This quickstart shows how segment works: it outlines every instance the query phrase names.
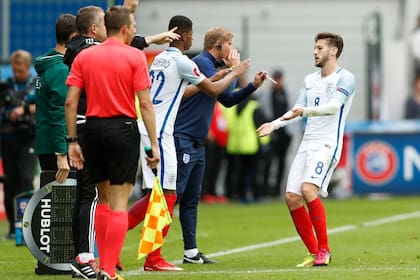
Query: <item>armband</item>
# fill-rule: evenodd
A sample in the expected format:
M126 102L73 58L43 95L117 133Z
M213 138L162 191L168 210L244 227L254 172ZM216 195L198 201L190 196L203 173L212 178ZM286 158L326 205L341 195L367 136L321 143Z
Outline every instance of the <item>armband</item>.
M78 138L77 136L73 137L71 137L67 136L66 138L66 142L69 143L73 143L78 142Z

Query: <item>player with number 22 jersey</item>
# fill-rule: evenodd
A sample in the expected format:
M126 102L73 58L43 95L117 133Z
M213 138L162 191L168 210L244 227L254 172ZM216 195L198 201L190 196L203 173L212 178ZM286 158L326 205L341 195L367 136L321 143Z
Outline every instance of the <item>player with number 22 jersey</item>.
M188 83L196 85L206 78L199 70L196 64L185 55L177 48L173 47L169 48L155 57L150 69L150 76L152 83L150 90L150 95L153 103L156 116L156 124L158 140L161 157L160 169L158 167L158 175L165 189L176 190L176 174L177 164L175 147L173 137L174 124L178 110L183 94ZM143 188L152 188L154 177L150 168L144 168L143 172L144 179ZM147 137L141 137L141 153L144 153L144 146L149 145ZM141 135L148 135L142 121L139 127ZM141 154L142 162L146 167L145 154Z

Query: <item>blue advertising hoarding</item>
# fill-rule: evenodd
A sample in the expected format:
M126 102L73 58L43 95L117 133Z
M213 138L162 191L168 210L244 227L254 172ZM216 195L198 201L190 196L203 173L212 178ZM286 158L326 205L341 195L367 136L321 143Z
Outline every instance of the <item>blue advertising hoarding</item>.
M411 122L403 122L368 125L354 129L351 134L353 139L352 159L353 165L353 190L355 194L378 193L401 194L420 194L420 121L413 121Z
M78 10L82 7L88 5L93 5L101 7L106 10L108 6L114 4L116 1L102 0L58 0L9 0L1 4L0 15L4 18L8 18L8 21L3 24L8 25L0 27L0 35L7 40L6 44L1 44L1 53L7 53L9 54L18 49L24 49L30 52L34 58L44 53L50 48L55 47L55 23L57 18L60 14L69 13L76 15ZM3 60L9 58L2 56Z

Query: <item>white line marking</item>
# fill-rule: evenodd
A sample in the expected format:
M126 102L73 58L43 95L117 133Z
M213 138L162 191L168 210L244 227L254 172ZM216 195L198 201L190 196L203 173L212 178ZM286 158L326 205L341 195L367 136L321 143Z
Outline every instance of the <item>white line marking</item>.
M347 225L327 230L329 235L355 230L360 227L369 227L381 225L420 217L420 210L415 212L412 212L388 217L366 222L362 223L361 226L353 225ZM294 236L292 237L288 237L270 242L256 244L218 252L210 254L206 254L209 258L222 256L254 250L293 242L301 240L299 236ZM229 273L259 273L303 271L302 269L279 269L277 270L269 270L247 271L229 271ZM342 269L335 269L335 271L342 271L346 270L359 271L365 271L386 270L386 268L356 268L352 269L344 268ZM210 274L212 273L217 274L226 273L226 271L201 271L199 272L178 272L175 274L192 274L196 273L203 274ZM146 273L141 269L124 272L123 275L137 275ZM182 260L177 260L175 261L170 261L175 265L182 264ZM388 270L396 270L401 268L388 268ZM315 268L310 268L311 272ZM417 268L413 268L413 270L417 270Z
M416 218L420 217L420 211L415 212L398 215L372 221L363 223L363 226L368 227L380 225L389 223L396 222L409 219Z
M221 274L225 275L226 273L233 274L260 274L294 272L309 272L319 271L332 273L343 272L355 272L378 271L405 271L403 272L412 271L419 271L419 267L412 267L390 266L385 267L379 267L347 268L338 268L328 267L328 270L324 270L326 269L321 267L299 268L286 268L272 269L250 270L240 270L232 271L234 270L225 271L227 270L213 271L206 270L200 271L177 271L170 275L191 275L195 274L200 275L207 274L205 275L217 274ZM159 274L168 275L168 272L160 272L156 271L152 272L146 272L140 269L136 270L131 270L121 274L124 276L149 275L154 275Z

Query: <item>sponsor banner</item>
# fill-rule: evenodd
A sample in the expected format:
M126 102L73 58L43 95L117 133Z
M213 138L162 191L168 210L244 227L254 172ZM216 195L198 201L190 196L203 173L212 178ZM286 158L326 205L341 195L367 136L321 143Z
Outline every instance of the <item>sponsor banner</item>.
M413 132L389 133L385 132L365 133L354 132L353 137L354 148L353 151L353 161L354 165L353 172L353 188L355 193L359 194L375 192L397 194L420 194L420 132Z
M33 194L27 205L23 215L23 234L26 245L38 262L54 271L60 272L67 272L72 270L69 265L74 256L74 248L72 240L72 222L73 210L76 194L76 185L75 172L71 172L68 179L62 184L56 182L54 177L56 172L49 171L41 172L41 188Z

